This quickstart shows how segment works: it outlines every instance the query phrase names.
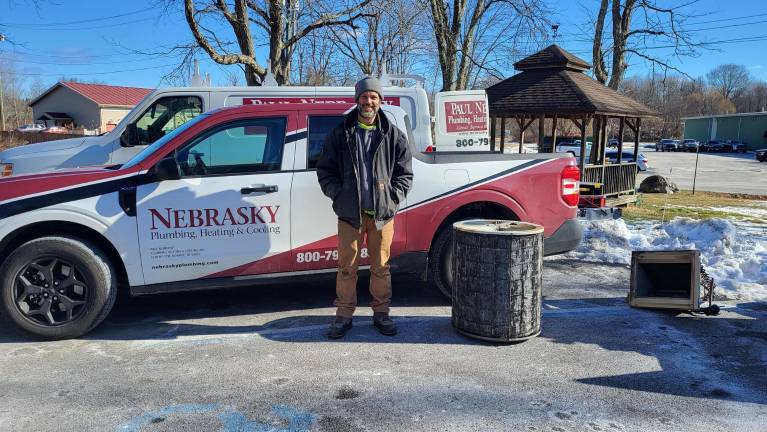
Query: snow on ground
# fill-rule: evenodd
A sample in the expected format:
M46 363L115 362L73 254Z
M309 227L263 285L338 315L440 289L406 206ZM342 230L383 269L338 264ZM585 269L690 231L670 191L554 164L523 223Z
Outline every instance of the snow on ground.
M651 221L627 224L623 219L585 222L584 240L576 250L564 256L585 261L630 264L632 250L669 250L696 249L700 251L702 264L709 275L713 277L717 286L716 295L726 299L746 301L767 301L767 225L717 219L695 220L687 218L676 218L668 222Z

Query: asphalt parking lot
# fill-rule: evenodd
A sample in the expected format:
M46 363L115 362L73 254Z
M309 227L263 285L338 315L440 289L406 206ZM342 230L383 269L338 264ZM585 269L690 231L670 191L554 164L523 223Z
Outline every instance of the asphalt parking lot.
M767 195L767 164L756 160L753 152L743 153L699 153L696 176L696 153L682 152L655 152L653 144L643 144L640 151L646 155L649 161L649 167L647 171L639 173L637 180L638 184L645 178L650 175L658 174L668 178L675 183L680 189L693 190L693 180L695 180L695 189L703 191L739 193L758 195Z
M26 341L0 326L0 431L77 430L132 431L218 430L223 431L488 431L492 430L561 431L762 431L767 420L767 304L729 304L718 317L632 309L624 303L630 270L625 266L545 260L543 330L539 337L518 344L493 344L466 338L451 329L449 302L414 278L396 278L393 314L401 330L395 338L382 336L372 327L369 308L360 308L352 330L344 340L328 341L323 334L332 314L333 281L325 280L299 284L122 299L105 323L83 339L43 343ZM361 294L361 305L370 299Z

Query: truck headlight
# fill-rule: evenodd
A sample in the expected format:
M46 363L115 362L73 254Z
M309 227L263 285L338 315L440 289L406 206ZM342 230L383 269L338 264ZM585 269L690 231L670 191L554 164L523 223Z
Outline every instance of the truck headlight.
M4 163L0 162L0 177L2 177L11 176L13 172L13 164L11 163Z

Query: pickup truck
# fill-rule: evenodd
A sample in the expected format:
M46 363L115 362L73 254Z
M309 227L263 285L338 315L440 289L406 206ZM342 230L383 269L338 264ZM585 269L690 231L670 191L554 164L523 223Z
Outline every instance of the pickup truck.
M251 285L286 278L336 273L337 222L329 200L320 191L315 168L327 133L354 107L347 104L285 104L281 105L250 105L214 110L198 116L154 142L124 164L88 167L0 179L0 294L3 317L25 333L41 339L77 338L95 327L108 315L119 289L134 295ZM399 203L391 258L392 271L417 273L448 294L451 288L451 227L454 222L471 218L511 219L538 223L545 227L544 253L553 254L575 249L582 237L582 228L576 220L579 172L570 154L501 154L488 152L420 153L413 146L411 124L405 111L395 106L382 106L383 113L408 136L413 156L414 184L405 202ZM360 252L363 267L368 262L364 246Z

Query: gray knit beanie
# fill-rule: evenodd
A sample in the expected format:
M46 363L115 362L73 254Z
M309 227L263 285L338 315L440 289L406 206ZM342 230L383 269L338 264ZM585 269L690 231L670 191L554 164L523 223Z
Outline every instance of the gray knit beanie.
M358 81L355 85L355 101L357 101L362 94L367 91L375 91L379 96L382 100L384 98L383 89L381 83L377 78L372 77L368 77Z

